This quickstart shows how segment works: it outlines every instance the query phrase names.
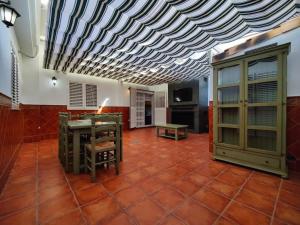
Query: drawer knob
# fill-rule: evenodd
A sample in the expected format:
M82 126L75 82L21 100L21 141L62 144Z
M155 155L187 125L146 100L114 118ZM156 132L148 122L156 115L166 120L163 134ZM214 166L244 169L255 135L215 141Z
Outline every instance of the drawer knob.
M270 162L266 160L265 163L268 164Z
M226 152L223 151L222 153L225 155L226 155Z

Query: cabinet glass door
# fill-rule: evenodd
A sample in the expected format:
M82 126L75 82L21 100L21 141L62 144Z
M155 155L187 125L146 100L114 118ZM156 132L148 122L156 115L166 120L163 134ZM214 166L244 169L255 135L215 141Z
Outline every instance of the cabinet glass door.
M281 96L281 77L280 56L274 55L268 55L258 58L252 58L246 61L245 111L246 124L245 125L245 142L247 150L271 154L278 154L281 142L279 126L276 121L279 121L281 109L281 99L278 97Z
M218 144L230 147L235 147L240 148L242 144L241 136L241 123L242 119L241 100L243 98L241 88L241 64L232 64L225 67L219 68L217 69L215 79L216 77L215 86L216 86L215 93L215 100L216 106L215 117L217 121L216 139L215 140Z

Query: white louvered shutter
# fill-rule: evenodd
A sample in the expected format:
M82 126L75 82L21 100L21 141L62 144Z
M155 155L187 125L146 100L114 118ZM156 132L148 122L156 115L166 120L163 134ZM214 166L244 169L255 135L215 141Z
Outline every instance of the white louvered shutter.
M130 88L130 121L129 125L130 123L130 128L135 128L137 126L136 115L136 89L132 88Z
M97 107L97 85L94 85L86 84L86 107Z
M80 83L70 82L69 85L69 106L72 107L83 107L83 85Z
M167 112L166 107L166 92L162 91L158 91L160 92L155 92L155 111L154 116L155 124L162 124L166 123L166 116Z
M13 50L12 49L11 56L11 94L12 96L11 100L12 104L12 109L19 109L19 76L18 63L17 58Z

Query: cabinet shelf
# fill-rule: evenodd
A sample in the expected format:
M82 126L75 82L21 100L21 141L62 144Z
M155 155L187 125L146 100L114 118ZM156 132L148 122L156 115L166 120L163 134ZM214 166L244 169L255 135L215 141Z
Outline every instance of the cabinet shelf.
M264 78L256 80L252 80L250 81L249 79L247 83L250 84L265 83L269 82L273 82L277 81L277 80L276 76L275 78Z
M277 131L277 127L267 126L262 126L252 125L248 125L247 128L253 130L258 130L265 131L263 130L268 131Z
M230 128L234 128L239 129L240 127L240 125L232 124L218 124L218 127Z
M278 106L281 104L277 102L269 102L267 103L247 103L246 105L249 107L260 107L267 106L265 107L270 106Z
M238 83L234 83L232 84L228 84L218 85L217 89L218 87L218 89L232 87L238 87L241 85Z
M222 108L235 108L240 107L240 104L218 104L217 107Z

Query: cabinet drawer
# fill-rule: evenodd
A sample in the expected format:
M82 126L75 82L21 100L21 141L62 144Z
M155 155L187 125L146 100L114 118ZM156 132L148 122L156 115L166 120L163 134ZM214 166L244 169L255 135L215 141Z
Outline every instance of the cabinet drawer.
M220 156L227 157L233 159L235 159L241 162L246 162L257 165L271 168L278 169L280 168L280 159L273 158L252 154L245 152L239 151L235 151L219 148L216 149L216 154Z

